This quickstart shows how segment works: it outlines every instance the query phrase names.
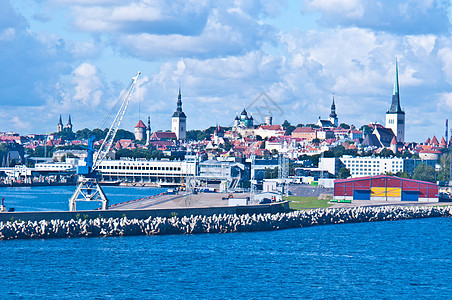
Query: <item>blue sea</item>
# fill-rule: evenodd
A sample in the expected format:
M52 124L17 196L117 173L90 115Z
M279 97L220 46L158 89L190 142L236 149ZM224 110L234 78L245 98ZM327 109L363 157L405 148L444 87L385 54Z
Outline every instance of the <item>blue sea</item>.
M4 204L7 208L13 208L17 211L61 211L69 209L69 199L76 190L76 186L66 186L50 187L41 186L39 187L0 187L0 199L5 197ZM167 191L167 189L163 188L135 187L106 186L102 188L108 199L110 205L151 196ZM78 210L89 209L95 209L101 206L96 202L90 203L80 202L76 204Z
M0 298L50 298L177 299L273 299L288 298L311 299L452 299L452 242L452 218L433 218L401 221L320 226L269 232L187 235L153 236L0 241ZM112 190L121 193L121 188L116 188ZM34 203L39 204L39 196Z

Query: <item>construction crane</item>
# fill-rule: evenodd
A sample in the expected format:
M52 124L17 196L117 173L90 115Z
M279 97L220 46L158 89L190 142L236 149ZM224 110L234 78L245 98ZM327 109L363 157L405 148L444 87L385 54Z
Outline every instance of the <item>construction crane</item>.
M113 144L115 137L128 105L130 99L136 86L136 83L141 72L137 72L137 76L133 77L126 91L122 93L118 101L119 103L122 97L123 100L119 109L110 128L100 147L97 151L94 148L94 137L91 137L88 141L86 162L86 166L78 166L76 172L79 176L79 184L75 192L69 200L69 211L76 211L76 203L80 201L95 202L102 202L102 210L106 210L108 207L108 199L97 181L97 169L108 154Z

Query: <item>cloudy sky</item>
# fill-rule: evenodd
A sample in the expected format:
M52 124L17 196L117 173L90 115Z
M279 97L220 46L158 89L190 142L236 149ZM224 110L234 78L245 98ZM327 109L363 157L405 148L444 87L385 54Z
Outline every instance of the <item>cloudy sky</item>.
M265 114L272 114L276 123L281 123L286 119L293 124L315 123L319 116L326 119L334 94L339 121L358 126L372 122L384 122L385 113L390 105L394 79L395 60L398 59L401 102L406 114L406 140L422 142L429 136L443 136L445 118L452 117L452 75L451 2L443 0L378 0L219 1L199 0L171 1L155 0L1 0L0 5L0 131L15 131L22 134L54 132L60 113L65 124L70 113L75 130L100 126L120 94L137 71L142 71L142 76L121 127L131 131L140 118L146 120L150 114L152 130L166 130L170 128L171 114L175 109L179 84L182 90L183 108L187 115L188 129L201 129L217 124L228 126L246 104L259 122Z

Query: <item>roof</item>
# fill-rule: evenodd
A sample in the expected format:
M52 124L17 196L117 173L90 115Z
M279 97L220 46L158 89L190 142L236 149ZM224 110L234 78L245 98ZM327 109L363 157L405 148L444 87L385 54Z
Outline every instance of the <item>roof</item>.
M298 127L291 133L302 133L311 132L315 132L315 130L313 128L309 127Z
M333 123L331 121L327 120L321 120L317 121L320 122L321 126L324 127L334 127Z
M374 132L377 132L379 136L379 142L385 147L389 147L393 136L395 136L392 130L393 129L387 128L383 128L385 127L379 128L378 127L374 129Z
M361 144L365 146L370 146L381 147L381 144L378 139L376 135L374 134L367 134Z
M139 121L135 127L136 128L146 128L145 124L140 120Z
M258 129L269 130L278 131L282 131L283 129L281 125L262 125L257 128Z
M151 139L177 139L177 137L175 133L173 132L155 132L151 135Z
M436 145L437 145L438 147L439 143L437 139L436 136L433 136L432 141L431 139L431 144Z

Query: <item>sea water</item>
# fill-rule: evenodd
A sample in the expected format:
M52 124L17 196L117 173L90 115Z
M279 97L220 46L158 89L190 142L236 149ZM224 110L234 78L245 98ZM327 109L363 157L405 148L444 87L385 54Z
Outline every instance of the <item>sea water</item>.
M318 226L280 231L218 234L152 236L0 241L0 298L86 298L199 299L270 299L291 298L314 299L336 298L343 299L452 299L452 267L451 250L452 218L432 218L427 219ZM35 201L38 209L41 197L37 197Z
M4 205L8 208L13 208L17 211L60 211L69 209L69 199L76 190L76 186L39 186L37 187L0 187L0 199L4 197ZM110 205L156 195L168 190L164 188L134 187L106 186L102 188L108 199ZM76 209L95 209L101 206L98 202L89 203L79 202Z

